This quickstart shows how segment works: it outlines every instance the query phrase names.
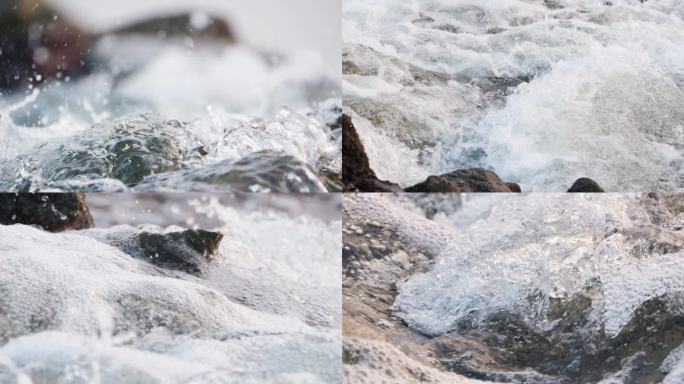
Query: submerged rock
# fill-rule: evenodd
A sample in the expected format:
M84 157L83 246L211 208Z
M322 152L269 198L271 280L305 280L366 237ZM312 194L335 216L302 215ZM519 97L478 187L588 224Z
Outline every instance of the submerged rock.
M0 224L7 225L17 224L32 225L53 232L59 232L67 230L78 230L94 227L93 219L86 204L84 195L71 193L65 194L60 193L18 194L5 193L0 195Z
M141 231L136 238L144 256L154 264L167 268L179 270L194 274L201 273L205 265L212 262L218 255L218 248L223 237L221 233L202 230L197 229L178 232L157 233Z
M504 183L494 172L483 169L469 169L465 170L459 170L439 176L431 176L423 182L405 189L406 192L431 192L435 193L440 192L499 192L508 193L521 191L520 186L514 183Z
M341 123L343 131L343 141L342 145L343 157L342 180L343 178L343 190L350 192L354 191L367 192L400 192L401 188L396 184L378 179L374 172L370 167L369 160L367 156L362 142L352 122L351 117L347 115L343 115L341 119Z
M4 262L0 272L0 346L19 336L51 330L78 331L83 334L96 335L103 331L101 323L96 320L103 310L111 318L112 334L132 333L142 335L164 326L172 334L186 334L201 335L225 331L227 325L240 321L240 315L235 313L233 303L219 291L191 282L194 278L167 271L131 257L123 252L88 236L99 230L94 229L69 233L52 234L25 226L0 226L0 258ZM179 240L176 244L194 252L190 246ZM140 249L130 238L131 250Z
M20 155L11 167L20 167L15 173L32 175L3 189L24 191L40 189L42 185L54 182L107 178L120 180L126 186L135 186L147 176L155 173L175 171L182 169L190 162L202 157L195 149L197 140L184 123L172 120L168 121L149 115L142 115L137 117L103 123L81 134L65 139L44 144L34 148L25 155Z
M200 168L155 175L148 177L134 189L138 192L173 191L217 192L224 191L267 192L301 192L306 193L327 192L325 184L309 165L291 156L271 151L260 151L239 160L226 160Z
M575 181L571 187L568 191L570 193L601 193L605 192L598 184L598 183L591 179L587 178L581 178Z
M551 329L539 330L529 326L519 315L503 312L493 314L478 328L466 324L458 331L459 335L483 340L490 348L497 350L496 359L501 367L525 366L533 368L536 372L554 377L555 381L535 380L505 371L492 371L491 367L477 366L469 362L468 354L447 344L438 349L438 360L450 371L486 380L543 383L551 382L568 383L580 383L597 382L617 371L626 382L660 382L666 374L658 369L667 355L684 341L684 317L672 308L675 304L661 297L646 301L636 309L631 320L616 337L607 336L602 325L591 316L592 300L584 294L579 294L568 300L552 299L549 304L549 315L555 322Z
M104 243L111 245L132 256L146 261L161 268L176 270L198 275L207 270L212 264L220 261L219 246L224 236L219 232L215 232L198 229L186 229L171 227L165 230L154 225L147 225L136 228L127 226L120 226L105 230L98 229L85 232L84 234Z

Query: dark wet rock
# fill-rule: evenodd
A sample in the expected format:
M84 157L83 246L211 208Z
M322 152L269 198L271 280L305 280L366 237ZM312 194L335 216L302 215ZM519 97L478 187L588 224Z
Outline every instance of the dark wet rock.
M453 372L487 380L523 383L582 383L597 382L608 375L629 368L627 364L636 364L639 368L628 371L628 383L660 382L665 375L658 369L669 353L684 341L684 317L663 297L648 300L636 309L630 321L617 336L611 338L605 334L602 324L597 323L592 314L592 301L588 295L579 294L568 300L551 299L549 306L549 319L555 321L552 329L541 331L531 327L517 315L505 312L493 314L482 325L475 327L466 324L458 331L459 335L483 340L491 349L496 365L489 364L481 365L473 364L468 354L450 343L438 350L438 358L446 368ZM530 367L540 374L550 376L549 381L521 377L519 373L506 373L516 367Z
M127 35L131 34L148 35L158 38L188 37L197 40L208 40L232 44L237 40L231 27L223 18L208 14L183 13L146 19L100 34L91 33L82 28L63 14L59 12L46 1L26 0L4 0L0 12L0 62L2 69L0 76L0 89L9 92L43 82L47 80L86 75L95 67L96 61L91 53L95 50L93 45L105 34Z
M10 91L19 87L38 83L46 79L58 76L62 77L73 76L88 71L88 49L93 37L43 2L22 0L8 2L8 6L0 14L0 49L2 53L0 60L3 69L0 75L0 88L6 91Z
M180 270L192 274L199 274L218 256L218 248L223 237L221 233L202 230L186 230L179 232L155 233L142 231L137 236L137 241L142 251L142 255L152 263L165 268Z
M145 225L140 227L120 226L107 229L94 229L82 232L85 236L89 236L99 241L117 248L129 255L161 268L199 275L221 261L222 257L219 251L220 244L224 236L219 232L215 232L198 229L185 229L178 227L171 227L165 229L152 225Z
M601 193L605 192L598 184L598 183L591 179L587 178L581 178L575 181L571 187L568 191L570 193Z
M465 170L459 170L439 176L430 176L423 182L405 189L406 192L424 192L428 193L449 192L499 192L503 193L520 192L520 188L517 184L504 182L493 172L483 169L469 169Z
M328 192L325 184L311 166L289 155L271 151L260 151L239 160L226 160L203 167L149 176L133 189L138 192L171 191L218 192L232 191L255 192L298 192L307 193Z
M430 176L423 182L413 186L405 189L406 192L438 193L441 192L462 192L458 184L449 180L448 178L435 176Z
M522 191L520 185L516 183L505 183L508 188L509 188L510 192L519 193L523 192Z
M90 228L94 226L93 219L86 204L84 195L71 193L65 194L57 193L21 194L5 193L0 195L0 224L6 225L19 224L36 226L52 232L59 232L67 230L77 230Z
M369 192L400 192L401 188L396 184L378 179L374 172L370 167L369 160L367 156L362 142L352 122L351 117L347 115L343 115L342 119L343 139L343 164L342 175L344 190L350 192L354 191Z

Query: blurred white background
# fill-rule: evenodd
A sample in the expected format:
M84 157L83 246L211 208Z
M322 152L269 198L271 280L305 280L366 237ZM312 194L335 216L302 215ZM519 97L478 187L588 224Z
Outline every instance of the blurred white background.
M151 15L180 10L203 9L212 11L226 16L241 40L257 47L285 52L296 50L314 50L320 53L335 73L341 73L341 0L146 0L101 0L95 1L73 0L49 0L61 10L84 25L95 30L105 30L126 21Z

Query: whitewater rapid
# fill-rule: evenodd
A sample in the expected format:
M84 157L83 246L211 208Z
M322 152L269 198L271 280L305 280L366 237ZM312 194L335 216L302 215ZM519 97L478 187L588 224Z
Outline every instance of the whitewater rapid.
M3 266L0 276L0 381L17 384L51 382L88 383L150 382L169 383L302 383L340 382L341 378L340 288L337 282L341 269L339 257L341 223L338 218L316 218L300 213L295 215L272 208L242 208L234 201L222 205L218 197L188 196L167 203L183 207L183 217L196 216L198 221L220 222L217 228L224 235L215 264L200 276L159 268L109 245L104 239L115 239L138 228L127 225L54 234L23 225L0 226L0 260ZM128 217L148 210L148 196L137 198L141 205L130 195L124 208L101 207L96 212L96 221L120 221L122 209ZM281 197L281 204L293 199L293 206L338 205L334 200L326 203ZM156 216L179 216L177 208Z
M565 191L578 177L590 177L611 192L682 189L682 150L684 142L684 4L676 0L617 0L613 1L557 0L456 1L418 0L404 2L353 0L343 3L343 90L345 110L351 114L367 149L371 164L379 177L408 186L423 181L425 177L474 166L493 169L502 179L519 183L526 191Z
M431 258L428 266L397 282L397 293L391 312L412 329L458 351L464 339L474 338L496 350L502 349L519 357L514 367L520 371L532 367L540 373L558 375L530 382L565 382L568 377L579 380L598 363L606 377L632 377L642 358L657 367L667 382L676 382L681 375L681 340L676 319L680 319L684 287L682 219L682 196L626 194L583 195L543 193L510 197L502 195L419 195L404 197L386 194L345 196L344 210L352 223L368 223L374 234L392 233L413 254L426 253ZM467 373L468 352L459 360L447 348L439 358L445 368L461 374ZM647 341L651 335L658 335L671 325L669 337ZM387 249L387 259L400 259L400 251ZM505 343L507 332L520 332L520 338ZM484 377L497 381L490 366L489 371L478 368ZM527 348L529 331L541 337ZM546 362L557 358L561 361L558 366ZM605 352L599 352L605 345L615 345ZM633 345L625 351L619 351L623 345ZM546 342L559 347L546 349ZM388 235L372 235L389 240Z

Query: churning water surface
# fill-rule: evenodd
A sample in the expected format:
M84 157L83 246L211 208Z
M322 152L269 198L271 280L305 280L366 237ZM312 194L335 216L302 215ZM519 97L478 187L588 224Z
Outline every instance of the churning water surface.
M379 177L410 186L430 175L446 173L460 168L483 167L494 170L502 179L520 183L525 191L564 191L579 177L591 177L609 191L679 190L682 186L682 152L684 141L684 3L677 0L507 0L503 1L439 0L388 1L352 0L343 3L343 101L366 145L371 164Z
M31 86L0 96L0 190L74 190L97 191L154 190L224 190L320 192L331 189L341 167L340 136L334 129L340 106L338 77L330 67L328 54L319 50L317 42L294 44L291 37L279 48L259 38L240 37L255 28L236 29L238 44L227 44L190 38L160 39L155 35L111 35L101 32L91 48L92 70L88 75L75 78L63 75L38 87ZM203 10L194 11L191 18L199 23L211 13L223 16L242 13L229 11L240 5L230 4L208 8L205 3ZM114 28L151 15L126 14L100 29ZM108 7L120 12L127 7L105 2L99 9L90 11L107 21ZM328 13L313 15L300 3L302 19L331 17ZM79 8L65 0L67 14L79 19ZM311 27L322 23L317 21L301 24ZM263 13L276 11L265 6ZM163 8L154 15L169 11Z

